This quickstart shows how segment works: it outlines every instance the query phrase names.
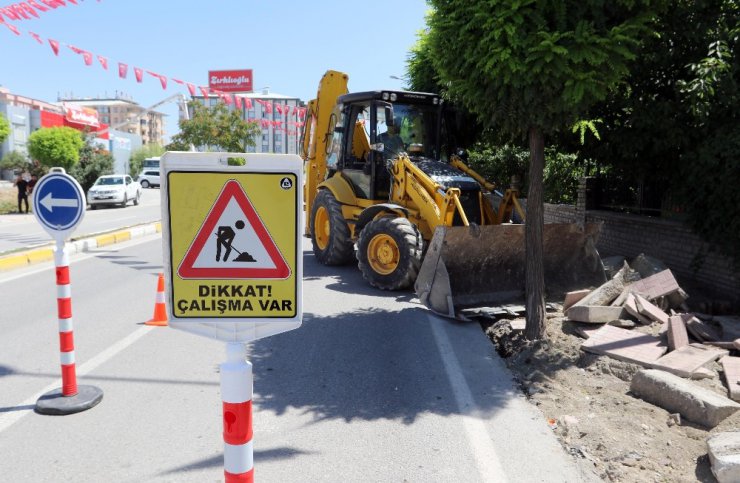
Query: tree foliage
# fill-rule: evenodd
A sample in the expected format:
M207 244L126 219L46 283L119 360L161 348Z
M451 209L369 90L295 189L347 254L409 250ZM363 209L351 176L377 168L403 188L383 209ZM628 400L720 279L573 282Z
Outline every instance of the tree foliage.
M91 137L87 137L82 147L79 152L79 162L69 170L69 174L75 178L80 184L84 191L88 190L99 176L113 173L114 159L110 152L93 143Z
M154 157L159 157L165 152L165 148L158 144L147 144L133 152L129 161L129 170L134 176L141 172L144 159Z
M61 167L68 171L79 161L80 150L84 144L83 135L81 132L69 127L64 126L60 127L42 128L32 133L28 139L28 150L31 157L43 165L49 167Z
M526 234L526 280L527 339L544 338L544 274L542 270L544 142L545 136L571 126L585 115L593 104L602 100L629 74L628 63L636 57L636 50L647 31L652 12L649 0L625 0L606 3L599 0L565 0L558 2L543 0L507 0L496 2L484 0L430 0L433 9L429 15L428 47L432 64L441 82L453 97L474 113L485 126L515 137L528 136L530 152Z
M261 129L256 122L242 119L240 112L228 109L224 104L220 103L214 106L208 107L196 101L190 101L189 106L193 112L191 120L181 120L179 124L180 132L173 137L170 144L166 146L166 150L185 151L192 145L210 150L245 153L249 146L255 146L254 138L262 133Z
M8 121L5 117L4 115L0 115L0 143L4 142L7 137L9 136L10 132L10 125Z
M16 150L14 150L9 152L4 156L0 162L0 169L17 170L24 170L29 168L30 164L28 159L26 155Z

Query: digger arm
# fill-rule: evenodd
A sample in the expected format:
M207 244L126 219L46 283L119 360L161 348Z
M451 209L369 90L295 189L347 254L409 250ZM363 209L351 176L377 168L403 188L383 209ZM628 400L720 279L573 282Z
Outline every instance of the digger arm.
M314 201L317 194L319 184L327 178L327 144L330 139L335 127L336 118L337 102L337 98L347 92L348 76L341 72L329 70L324 75L320 81L316 99L309 101L307 108L307 120L302 139L302 156L304 160L305 180L304 195L306 218L304 232L307 236L310 232L310 216Z
M430 239L435 229L439 226L452 226L455 213L459 213L465 227L469 224L459 199L460 190L456 188L449 188L445 190L443 186L435 182L420 169L412 163L406 155L402 154L394 162L392 172L394 179L391 201L407 206L411 200L411 207L418 211L419 221L418 225L425 239Z

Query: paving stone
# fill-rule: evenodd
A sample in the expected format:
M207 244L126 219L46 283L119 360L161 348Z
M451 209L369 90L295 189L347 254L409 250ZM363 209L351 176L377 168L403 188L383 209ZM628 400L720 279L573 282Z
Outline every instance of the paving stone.
M634 295L637 307L640 313L654 321L662 323L668 323L668 315L659 308L651 303L646 299L638 294Z
M691 314L680 314L679 316L682 318L687 328L688 332L701 341L721 341L723 337L720 329L708 322L705 322L696 317Z
M707 450L711 465L712 472L719 483L737 483L740 479L740 431L729 431L716 434L711 437L707 440Z
M698 343L693 345L686 345L663 356L650 365L651 367L667 371L682 377L689 378L694 372L708 363L727 355L728 351L720 348L705 346Z
M727 385L730 398L736 401L740 401L740 357L726 356L719 361L722 365L725 378Z
M571 320L580 322L595 323L606 323L616 319L624 318L623 317L625 313L623 307L599 306L584 306L576 304L566 312L566 316Z
M682 317L678 316L673 316L668 318L667 334L668 346L671 351L689 345L688 333Z
M640 313L636 303L635 298L633 294L628 292L623 306L625 310L639 322L645 325L649 325L651 322L651 320Z
M638 372L633 376L630 386L630 391L637 396L650 403L658 406L671 413L680 413L683 418L712 429L723 420L740 409L740 404L730 399L673 374L658 369L646 369Z
M584 289L582 290L574 291L566 293L564 300L563 307L563 311L565 311L579 301L589 294L592 291L588 289Z
M574 306L607 306L622 293L626 286L635 279L634 273L626 262L614 277L592 291L586 296L574 304Z
M680 289L680 287L669 269L661 272L633 283L629 286L633 293L639 293L649 300L655 299L659 297L667 295Z
M589 338L583 342L581 348L587 351L608 356L619 360L646 365L653 363L665 353L667 348L657 337L608 325L605 325L598 330L589 333Z

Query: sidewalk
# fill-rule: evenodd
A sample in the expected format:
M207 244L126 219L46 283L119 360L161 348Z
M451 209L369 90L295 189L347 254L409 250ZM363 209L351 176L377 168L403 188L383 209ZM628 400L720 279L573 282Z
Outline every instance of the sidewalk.
M156 233L161 233L161 222L156 222L89 236L69 241L65 244L69 254L80 253L105 246ZM39 263L53 260L55 243L51 241L48 245L15 252L0 256L0 272L16 269Z

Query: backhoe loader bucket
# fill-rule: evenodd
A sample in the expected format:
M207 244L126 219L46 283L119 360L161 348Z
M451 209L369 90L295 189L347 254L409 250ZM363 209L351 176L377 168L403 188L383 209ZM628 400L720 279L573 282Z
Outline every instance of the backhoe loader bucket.
M415 290L422 303L435 312L448 317L464 318L459 311L466 308L494 306L524 299L525 287L525 226L517 224L459 227L438 227L430 243L415 284ZM545 224L543 235L545 290L547 296L560 296L569 291L602 285L606 280L604 269L595 247L601 224L587 224L582 230L577 224Z

